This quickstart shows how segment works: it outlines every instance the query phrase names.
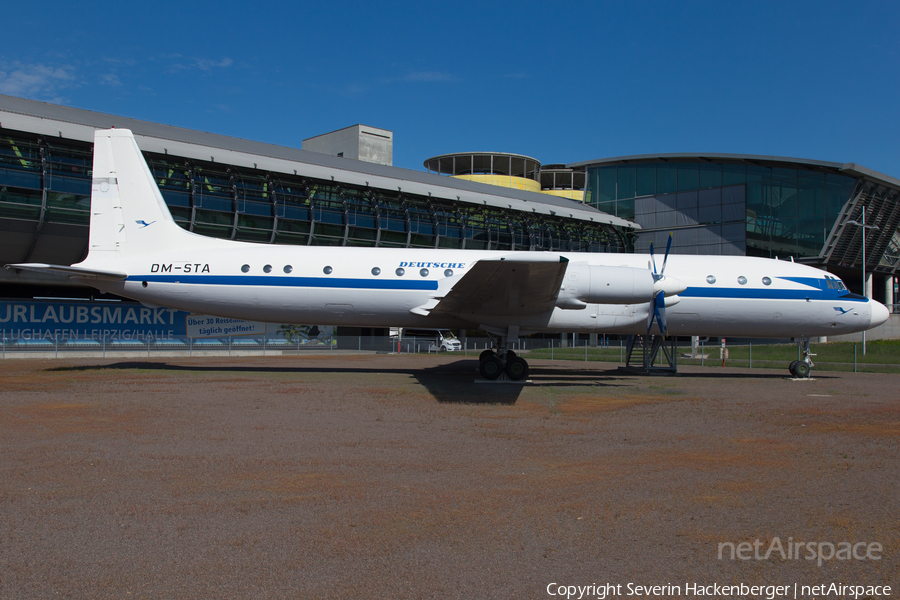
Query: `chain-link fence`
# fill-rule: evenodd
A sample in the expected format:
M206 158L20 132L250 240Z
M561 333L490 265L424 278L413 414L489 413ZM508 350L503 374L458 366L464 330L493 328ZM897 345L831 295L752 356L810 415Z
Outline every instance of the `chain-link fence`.
M418 354L443 354L439 341L432 337L329 336L314 339L298 338L292 341L282 336L269 334L260 336L238 336L225 338L71 339L63 337L32 339L2 339L2 358L156 357L171 356L281 356L313 354L383 353ZM735 340L727 344L724 354L720 343L701 343L693 349L689 338L676 340L678 364L708 367L722 367L786 369L789 362L803 358L796 344L751 342ZM861 344L850 342L812 344L813 358L818 370L900 372L900 340L877 340L868 342L865 355ZM558 338L523 338L512 344L511 349L531 359L568 360L625 364L627 342L623 339L613 339L599 335L594 346L588 339ZM461 341L462 349L446 354L475 357L493 345L489 337L469 337Z

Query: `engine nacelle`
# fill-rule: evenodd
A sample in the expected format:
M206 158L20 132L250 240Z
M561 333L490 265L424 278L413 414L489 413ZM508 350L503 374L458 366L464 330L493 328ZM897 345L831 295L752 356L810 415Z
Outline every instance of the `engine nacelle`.
M569 263L557 300L557 306L566 309L582 309L588 304L637 304L649 302L654 294L654 279L650 270L628 267L597 266L585 263Z

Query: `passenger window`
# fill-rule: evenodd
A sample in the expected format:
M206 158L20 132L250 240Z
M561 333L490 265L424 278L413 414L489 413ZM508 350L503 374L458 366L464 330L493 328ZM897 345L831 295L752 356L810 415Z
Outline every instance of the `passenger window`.
M377 267L373 267L371 271L372 275L376 276L380 275L381 271L381 269Z
M707 276L706 280L708 284L714 284L716 281L716 277L712 275L708 275L710 276Z
M402 276L405 274L405 270L402 268L398 268L395 270L395 274L398 276Z
M423 277L427 277L429 273L429 270L425 268L424 268L420 270L419 274Z
M763 277L762 279L762 283L767 286L771 285L772 281L771 278L767 277Z
M327 275L332 273L333 271L332 267L330 266L326 266L325 268L324 266L323 272Z
M737 278L737 282L741 285L745 285L747 282L747 278L744 276L740 276Z
M452 269L446 269L444 272L445 277L450 277L454 274L453 273Z
M292 272L292 270L293 270L291 265L286 265L283 270L284 272L284 273L288 274Z
M268 264L263 267L263 271L266 273L271 273L272 269L272 266Z
M250 269L250 267L248 264L244 264L241 268L241 271L244 273L248 273Z

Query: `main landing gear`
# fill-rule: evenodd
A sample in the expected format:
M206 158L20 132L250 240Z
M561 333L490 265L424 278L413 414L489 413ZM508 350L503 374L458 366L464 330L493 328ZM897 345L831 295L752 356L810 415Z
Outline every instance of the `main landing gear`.
M789 369L790 373L796 378L809 378L811 374L811 370L815 366L811 358L813 355L810 350L810 341L808 337L797 339L799 348L803 353L803 359L790 362Z
M527 378L529 371L529 367L527 362L512 351L505 348L505 344L501 344L500 348L496 351L492 349L483 351L479 358L480 363L479 367L480 373L487 380L496 380L504 374L512 381L519 381Z

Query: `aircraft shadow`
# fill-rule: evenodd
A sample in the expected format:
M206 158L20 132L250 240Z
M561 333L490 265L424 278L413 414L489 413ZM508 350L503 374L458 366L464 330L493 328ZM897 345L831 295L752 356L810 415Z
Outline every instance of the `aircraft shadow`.
M93 371L146 370L150 371L254 373L327 373L336 374L361 373L379 374L387 372L409 375L416 378L434 397L439 403L514 405L525 387L580 387L591 388L626 385L624 381L618 384L615 380L626 380L632 377L615 371L572 370L545 365L533 367L526 383L475 382L483 380L478 372L478 359L464 359L448 363L419 369L395 368L334 367L227 365L177 364L149 361L126 361L103 365L82 365L51 368L47 371L65 372L70 371Z

